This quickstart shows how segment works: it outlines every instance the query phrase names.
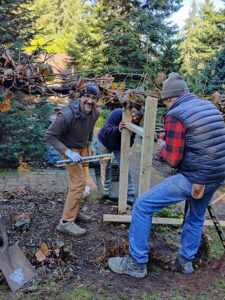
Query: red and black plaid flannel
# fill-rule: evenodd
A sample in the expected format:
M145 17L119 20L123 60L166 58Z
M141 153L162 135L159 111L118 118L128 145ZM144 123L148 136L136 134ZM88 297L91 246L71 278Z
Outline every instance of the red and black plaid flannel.
M171 167L177 167L182 159L183 158L183 154L185 141L185 130L183 124L176 118L172 116L168 116L166 119L165 124L165 145L161 148L161 152L163 160L167 162Z

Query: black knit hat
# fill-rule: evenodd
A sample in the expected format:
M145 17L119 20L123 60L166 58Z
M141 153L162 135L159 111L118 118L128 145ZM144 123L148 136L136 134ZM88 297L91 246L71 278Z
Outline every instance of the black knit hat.
M86 81L85 86L80 92L80 97L81 97L86 94L90 94L96 96L98 95L99 90L97 86L96 87L95 83L91 82L87 82Z
M168 79L163 82L163 85L161 98L164 99L181 96L182 95L188 92L189 92L188 86L187 85L182 77L177 73L170 73Z

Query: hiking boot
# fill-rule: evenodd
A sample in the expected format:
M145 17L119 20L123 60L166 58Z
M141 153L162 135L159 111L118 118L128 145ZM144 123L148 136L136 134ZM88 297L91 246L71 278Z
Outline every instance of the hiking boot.
M190 274L194 272L193 266L192 265L192 261L185 259L185 258L178 255L176 259L174 264L177 271L182 272L184 274Z
M133 205L136 199L135 200L135 195L128 195L127 203L130 205Z
M145 263L137 263L135 259L130 255L126 255L123 257L115 257L109 258L108 262L108 266L110 270L118 274L124 274L129 275L136 278L143 278L147 276L147 264Z
M86 230L80 227L74 223L75 222L70 221L63 223L61 218L60 222L57 227L57 230L68 234L70 235L77 236L82 236L86 234Z
M86 223L88 223L92 221L91 217L84 213L80 211L77 213L76 221L80 221Z

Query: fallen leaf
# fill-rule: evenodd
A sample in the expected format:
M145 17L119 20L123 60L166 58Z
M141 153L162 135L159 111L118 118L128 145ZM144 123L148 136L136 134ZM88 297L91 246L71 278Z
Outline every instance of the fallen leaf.
M38 250L35 255L38 261L41 262L45 260L46 258L46 257L41 250Z
M125 229L126 227L126 225L124 224L122 224L115 227L117 229Z
M46 243L42 243L40 246L40 251L47 257L49 255L49 251Z
M86 86L85 83L84 79L83 78L79 78L77 82L77 88L79 91L84 90Z
M209 242L214 242L214 240L209 234L205 233L205 235L207 238Z
M28 163L24 162L20 160L19 163L19 167L17 169L19 173L22 172L30 172L30 169Z
M157 74L157 78L155 80L156 85L161 85L166 78L166 74L163 72L161 72Z
M17 215L17 216L13 218L13 222L16 222L21 220L30 219L30 215L27 211L26 213L21 213L23 214Z
M215 103L219 103L220 95L220 94L218 91L216 92L211 96L211 100Z
M56 248L54 251L56 255L56 257L59 257L60 252L60 248Z
M5 112L9 110L10 110L11 106L10 105L10 101L9 100L5 100L4 102L0 104L0 110L1 112Z

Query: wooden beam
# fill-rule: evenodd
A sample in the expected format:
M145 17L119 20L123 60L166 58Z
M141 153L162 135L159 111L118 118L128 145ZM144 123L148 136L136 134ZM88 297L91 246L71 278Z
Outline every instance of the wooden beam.
M144 133L142 142L141 165L140 169L139 188L139 196L150 190L151 176L152 161L154 142L154 136L156 119L157 109L157 105L158 99L156 98L151 97L147 97L145 105L144 126Z
M140 136L143 137L144 130L143 129L143 128L132 123L126 123L126 128L133 132L134 132Z
M131 221L131 215L118 215L108 214L104 214L103 217L103 221L106 222L113 222L126 223L130 223ZM173 218L163 218L153 217L153 219L152 223L155 224L174 225L182 225L183 221L183 219ZM205 220L204 225L207 226L214 226L213 221L209 220ZM222 227L225 227L225 221L219 220L221 221L219 221Z
M127 200L128 180L128 174L129 162L130 142L130 134L128 130L124 129L121 134L121 148L120 163L120 167L119 188L119 197L118 210L118 214L122 214L126 212L127 206ZM131 122L131 115L132 113L131 108L125 108L123 111L123 116L122 120L125 122Z
M224 198L225 197L225 193L222 194L217 198L210 203L213 205Z

